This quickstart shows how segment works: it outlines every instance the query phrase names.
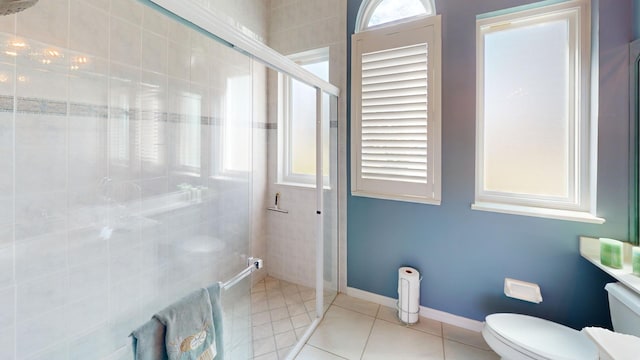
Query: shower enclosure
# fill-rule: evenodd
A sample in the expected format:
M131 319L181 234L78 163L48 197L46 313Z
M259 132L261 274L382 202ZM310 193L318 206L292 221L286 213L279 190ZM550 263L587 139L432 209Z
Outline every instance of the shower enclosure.
M315 273L313 309L308 299L303 305L310 322L318 317L337 292L337 89L307 74L281 56L215 16L206 1L157 1L114 0L102 2L79 0L40 0L36 6L15 15L0 18L0 229L0 359L131 359L129 333L163 308L196 289L231 278L246 267L248 256L266 257L267 208L273 204L268 185L268 141L278 127L267 117L268 66L317 88L317 144L328 143L326 151L316 151L318 180L310 218L316 221L309 233L315 248L313 263L307 264ZM253 359L256 314L250 288L270 269L267 261L265 267L223 293L226 359ZM304 290L310 285L282 281L283 288ZM291 325L294 341L304 340L305 330ZM293 345L280 348L275 342L273 351L283 358ZM271 315L288 307L266 308Z

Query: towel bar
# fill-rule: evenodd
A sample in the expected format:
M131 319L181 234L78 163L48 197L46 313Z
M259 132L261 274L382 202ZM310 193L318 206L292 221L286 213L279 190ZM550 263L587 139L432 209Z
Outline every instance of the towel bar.
M262 268L263 266L263 260L258 258L249 257L247 260L248 266L244 270L237 274L232 278L225 282L219 282L220 288L226 290L232 287L249 275L253 272Z

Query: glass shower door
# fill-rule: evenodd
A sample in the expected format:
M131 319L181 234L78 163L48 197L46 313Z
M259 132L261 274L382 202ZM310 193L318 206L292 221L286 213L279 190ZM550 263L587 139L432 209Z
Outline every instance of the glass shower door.
M323 92L322 101L322 126L323 138L327 139L329 146L325 150L323 156L323 167L325 176L324 185L322 189L323 203L322 209L323 217L323 228L321 241L322 245L322 275L323 313L336 297L338 289L338 200L338 98Z

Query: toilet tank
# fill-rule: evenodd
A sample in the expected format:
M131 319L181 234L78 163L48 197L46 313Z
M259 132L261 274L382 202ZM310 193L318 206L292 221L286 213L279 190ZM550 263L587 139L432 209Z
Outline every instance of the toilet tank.
M608 283L605 287L608 293L610 312L613 328L615 332L623 333L640 337L640 295L634 291L619 283Z

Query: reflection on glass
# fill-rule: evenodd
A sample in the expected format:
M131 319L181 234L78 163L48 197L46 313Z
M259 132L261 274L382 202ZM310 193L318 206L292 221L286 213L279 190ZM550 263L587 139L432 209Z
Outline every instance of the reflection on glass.
M160 156L160 146L162 139L160 127L161 117L161 103L159 98L158 87L150 84L144 84L143 103L145 115L140 123L140 155L142 161L158 165L162 163Z
M316 89L295 79L290 79L290 86L289 93L290 99L288 140L289 166L290 174L315 176L315 150L316 134ZM328 81L329 77L329 62L326 53L325 58L311 62L301 64L301 66L323 80ZM323 135L323 146L324 158L328 159L329 149L329 133L327 128ZM329 106L328 95L324 94L323 103L323 114L329 114ZM327 169L327 160L322 168ZM328 176L326 170L323 175Z
M130 158L130 117L128 109L129 109L129 97L124 94L118 97L116 107L112 109L109 124L109 131L110 149L109 151L111 162L118 165L128 166Z
M225 117L223 122L222 135L223 146L222 163L222 170L224 173L235 172L247 172L251 170L250 162L251 140L250 134L251 128L252 111L251 102L247 102L247 97L252 95L251 77L247 75L228 77L227 82L225 101Z
M291 171L296 174L315 175L315 147L310 145L315 144L316 92L314 88L292 78L291 83L291 131L289 135L289 139L291 144L290 151Z
M183 96L181 105L183 117L181 116L179 131L179 155L178 153L179 164L185 167L196 169L200 169L201 159L201 96L196 94L188 93Z

